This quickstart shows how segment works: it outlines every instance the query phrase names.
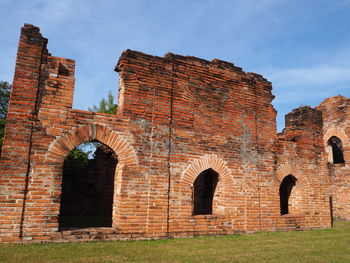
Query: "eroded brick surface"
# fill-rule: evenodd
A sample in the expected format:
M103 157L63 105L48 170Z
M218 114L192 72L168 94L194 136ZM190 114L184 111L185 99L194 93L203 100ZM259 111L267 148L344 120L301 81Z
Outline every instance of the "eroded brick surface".
M81 241L105 239L130 239L209 234L226 234L246 232L326 228L331 227L330 191L332 191L333 206L337 212L347 204L339 200L349 193L345 186L341 192L335 184L345 184L346 176L340 175L339 169L346 170L346 166L332 167L333 175L329 176L324 140L333 119L325 115L322 105L328 105L326 101L316 109L305 107L298 108L286 116L286 129L279 135L276 130L276 112L271 103L273 99L271 83L258 74L245 72L231 63L219 60L208 61L197 58L168 54L163 57L156 57L129 50L123 52L116 66L120 79L119 87L118 110L116 116L71 109L74 86L74 60L54 57L49 54L46 47L47 40L40 35L39 29L31 25L25 25L22 30L0 164L0 240L4 242ZM60 231L58 221L62 189L62 172L64 159L71 150L80 144L92 140L98 140L112 149L118 158L114 179L112 228L81 229ZM215 192L211 195L207 190L205 198L213 196L213 201L204 200L213 207L204 209L205 214L194 215L194 192L199 201L197 185L203 188L212 178L194 186L196 177L211 168L215 175ZM281 215L280 186L284 178L290 174L296 179L288 200L288 214ZM335 117L342 119L344 134L349 134L345 113L338 113L334 107ZM348 141L344 142L345 160L349 159ZM349 218L348 208L347 212L338 217ZM323 126L322 113L326 122Z
M333 216L341 219L350 220L350 165L349 167L350 159L350 142L349 138L350 130L350 99L342 96L337 96L326 99L319 106L315 107L322 112L324 121L323 130L324 135L323 139L325 148L328 155L328 161L329 177L331 182L330 189L330 193L332 200L333 212ZM331 149L329 146L329 140L334 136L341 140L343 151L344 163L338 163L334 164L331 157L332 153Z

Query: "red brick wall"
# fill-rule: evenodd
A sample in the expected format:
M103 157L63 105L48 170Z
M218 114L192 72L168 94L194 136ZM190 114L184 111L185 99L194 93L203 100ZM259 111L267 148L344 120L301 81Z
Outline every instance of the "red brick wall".
M46 74L45 65L47 61L47 51L46 46L47 40L40 35L38 28L34 28L26 24L21 31L17 55L15 72L8 110L4 141L1 156L0 169L1 173L0 184L1 185L0 198L1 203L0 210L0 225L1 223L0 235L4 241L14 241L18 240L18 236L22 234L23 218L23 207L26 201L29 179L29 175L31 168L30 163L32 156L33 141L36 118L39 107L43 89L43 80Z
M342 96L336 96L327 99L315 108L322 111L324 122L323 128L324 132L323 144L327 148L329 139L333 136L337 137L342 141L345 164L337 164L329 163L328 166L331 184L330 194L331 194L333 202L333 217L343 219L350 220L350 142L349 138L350 130L350 99Z
M46 51L46 42L35 27L27 24L22 31L4 146L0 164L1 171L0 198L2 205L0 219L0 240L8 241L62 240L66 238L63 232L58 231L58 220L60 204L63 160L76 145L92 140L97 140L108 146L116 153L118 160L114 181L113 232L108 238L156 237L207 234L226 234L238 232L269 231L295 229L330 228L329 185L322 136L322 119L319 111L308 108L298 109L287 116L287 126L284 133L277 136L275 118L277 114L271 104L273 97L271 83L258 74L245 72L231 63L219 60L208 61L196 58L169 54L163 57L156 57L129 50L123 52L116 67L120 77L118 111L116 115L101 114L71 109L74 86L74 61L49 55ZM211 167L218 175L218 183L214 194L213 213L209 215L193 215L193 184L199 173ZM283 178L290 174L297 178L298 183L291 197L291 214L280 216L279 187ZM37 55L29 75L21 76L22 67L28 68L28 54L35 51ZM34 34L37 42L31 43L30 36ZM20 82L28 91L24 93ZM30 99L34 102L22 102Z
M278 139L276 142L276 156L279 167L277 171L279 182L282 182L283 178L290 174L297 178L296 187L292 191L290 203L290 214L281 216L282 225L289 222L305 229L313 228L318 224L321 226L328 226L330 219L329 192L329 184L326 158L323 145L322 116L320 111L307 107L301 107L286 115L286 127L282 133L278 135Z

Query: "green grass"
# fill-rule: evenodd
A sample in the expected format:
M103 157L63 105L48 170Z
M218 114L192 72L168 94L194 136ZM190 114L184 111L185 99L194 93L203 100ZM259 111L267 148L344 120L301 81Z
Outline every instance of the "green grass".
M36 244L0 244L0 262L31 262L40 263L63 262L67 263L74 262L192 262L308 262L350 262L350 222L335 221L335 229L307 231L258 233L244 235L212 236L178 239L172 239L145 241L92 242L82 243L58 243Z

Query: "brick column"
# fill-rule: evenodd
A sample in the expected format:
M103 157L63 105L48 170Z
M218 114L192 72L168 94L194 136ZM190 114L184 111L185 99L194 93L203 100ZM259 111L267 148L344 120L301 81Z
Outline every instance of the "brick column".
M11 93L5 130L5 134L0 163L0 241L20 241L21 235L22 221L30 169L31 141L34 124L37 114L41 96L41 92L45 78L45 66L48 54L46 49L47 41L39 32L39 28L26 24L22 27L17 55L15 73Z
M327 160L323 142L323 122L322 113L318 110L305 106L294 110L285 116L286 122L286 126L285 135L287 140L293 142L295 147L299 162L302 163L301 172L305 177L304 190L304 198L303 198L305 214L305 225L306 229L311 228L326 228L330 227L329 185L329 180L327 166Z

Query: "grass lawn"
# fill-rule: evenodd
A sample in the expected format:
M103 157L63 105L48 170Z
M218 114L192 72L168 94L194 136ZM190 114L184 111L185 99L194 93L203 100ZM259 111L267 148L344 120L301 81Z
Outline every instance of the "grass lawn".
M0 244L0 262L33 262L38 263L45 262L63 262L67 263L76 262L194 262L310 262L350 262L350 222L336 221L334 229L328 230L317 230L311 231L258 233L245 235L211 236L190 238L143 241L92 242L84 243L60 243L38 244Z

